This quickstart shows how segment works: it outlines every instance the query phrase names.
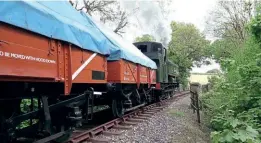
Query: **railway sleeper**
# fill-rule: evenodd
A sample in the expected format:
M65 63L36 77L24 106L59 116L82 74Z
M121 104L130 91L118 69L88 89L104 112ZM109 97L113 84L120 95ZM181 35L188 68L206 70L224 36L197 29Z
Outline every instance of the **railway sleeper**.
M108 139L100 138L92 138L87 141L89 141L93 143L109 143L109 140Z
M117 125L113 127L115 129L128 130L132 129L132 127L128 126Z
M131 125L137 125L138 123L137 122L133 122L128 120L128 121L123 122L122 125L128 125L126 126Z
M102 134L105 135L109 136L114 135L116 135L117 136L122 134L124 132L120 131L103 131Z

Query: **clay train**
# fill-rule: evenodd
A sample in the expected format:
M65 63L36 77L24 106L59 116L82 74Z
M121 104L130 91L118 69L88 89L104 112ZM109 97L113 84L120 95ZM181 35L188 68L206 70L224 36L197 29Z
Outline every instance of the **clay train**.
M171 96L179 87L177 67L167 57L167 52L161 43L152 42L134 43L129 43L116 34L109 30L103 25L96 22L89 16L82 12L76 11L67 1L2 1L0 5L0 109L0 138L1 142L12 142L35 138L45 141L64 136L66 130L67 131L80 126L93 118L93 107L100 105L108 105L114 117L121 117L126 112ZM22 124L28 124L25 128Z

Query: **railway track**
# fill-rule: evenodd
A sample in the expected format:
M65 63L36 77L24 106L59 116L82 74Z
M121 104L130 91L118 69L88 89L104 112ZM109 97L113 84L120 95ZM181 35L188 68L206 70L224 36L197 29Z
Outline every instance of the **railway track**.
M132 128L131 125L135 125L139 122L141 122L148 119L157 112L161 111L162 110L169 105L180 98L181 97L189 94L191 92L186 91L178 93L177 93L171 98L170 99L166 99L158 103L156 103L143 107L137 109L125 115L121 118L114 119L105 123L90 129L82 129L84 128L74 130L68 142L66 143L82 143L87 141L90 142L107 142L107 141L103 139L95 138L96 136L100 134L109 135L117 135L121 134L121 132L109 131L112 129L123 130L127 130Z

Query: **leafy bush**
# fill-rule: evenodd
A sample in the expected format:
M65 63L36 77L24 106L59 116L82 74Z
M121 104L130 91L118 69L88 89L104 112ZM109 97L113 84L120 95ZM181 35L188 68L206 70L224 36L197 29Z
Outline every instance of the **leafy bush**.
M32 112L31 109L31 99L22 99L20 104L20 108L22 113L27 113ZM20 123L16 128L17 129L22 129L30 126L31 121L30 120L30 119L26 120L25 120ZM36 111L38 108L38 100L34 98L33 101L33 111ZM36 124L38 121L38 119L32 119L32 124Z
M261 68L260 64L261 58L261 50L258 43L254 38L249 38L246 42L244 46L235 52L233 54L231 58L221 59L221 65L224 72L225 72L223 77L213 80L213 87L211 91L203 95L202 100L203 105L205 113L210 117L210 124L213 131L211 134L212 142L215 143L223 142L226 143L261 143L261 95L260 97L261 89Z

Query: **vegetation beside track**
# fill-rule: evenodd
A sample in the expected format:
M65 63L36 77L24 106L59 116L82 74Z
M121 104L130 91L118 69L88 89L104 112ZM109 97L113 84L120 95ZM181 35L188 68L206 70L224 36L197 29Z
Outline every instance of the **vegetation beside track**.
M239 44L227 46L231 43L227 37L222 39L217 42L212 44L211 51L214 56L221 65L222 71L225 73L219 78L212 79L213 87L211 91L202 96L202 101L205 113L210 119L210 124L212 129L211 138L213 143L218 143L222 142L229 143L261 143L261 95L260 97L261 89L261 56L260 41L261 29L260 31L261 23L261 15L259 14L259 9L254 9L257 11L255 16L252 16L251 20L243 27L244 32L247 36L242 39L238 42ZM219 47L228 47L223 51ZM219 53L228 53L227 55ZM249 4L245 3L246 7Z

